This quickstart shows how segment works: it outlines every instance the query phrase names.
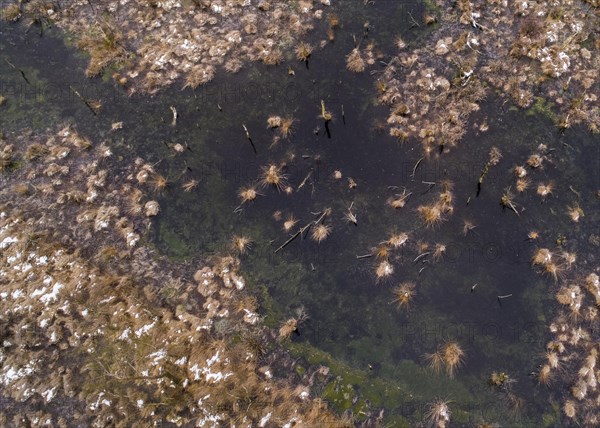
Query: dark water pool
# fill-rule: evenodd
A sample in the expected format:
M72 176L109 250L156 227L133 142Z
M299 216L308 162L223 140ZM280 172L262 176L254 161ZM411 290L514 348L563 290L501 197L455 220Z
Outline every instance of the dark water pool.
M437 398L449 399L457 422L466 425L487 421L507 426L540 426L548 420L560 425L560 411L550 403L562 394L562 384L540 387L533 375L543 358L547 327L556 309L550 282L531 269L531 256L536 244L526 238L535 229L548 246L564 235L566 249L583 254L595 254L587 238L597 223L600 157L598 141L577 128L560 134L547 116L519 111L492 94L469 123L488 122L487 133L471 128L459 146L444 154L422 159L421 146L412 142L401 145L388 136L384 124L388 111L376 103L375 76L347 72L344 57L354 47L353 34L364 44L364 21L370 21L368 36L385 52L392 52L393 38L400 33L411 43L423 43L421 29L374 23L379 13L406 18L407 6L379 1L373 8L338 11L343 23L334 43L312 54L308 68L293 58L276 68L250 64L237 75L222 75L197 91L170 89L154 97L126 97L121 87L82 78L86 60L68 50L48 31L44 37L5 29L2 40L3 55L27 74L28 83L2 60L2 93L11 93L0 122L6 133L28 124L41 128L69 119L95 140L108 140L122 156L142 155L172 183L161 197L162 212L151 231L151 241L163 252L177 258L203 257L228 250L233 234L251 237L254 246L241 260L252 291L260 296L266 323L274 326L303 310L310 315L289 347L312 363L329 363L338 379L321 393L341 410L359 408L348 397L385 408L389 427L419 421L425 404ZM512 168L525 162L541 143L550 149L545 169L531 172L533 188L515 198L520 215L500 206L501 193L514 183ZM423 357L448 341L458 342L466 354L454 380L428 369ZM453 183L454 211L440 226L427 229L419 219L416 207L436 200L445 179ZM291 234L282 230L283 221L291 214L299 221L291 233L312 220L328 206L333 212L325 222L332 227L331 235L320 244L303 235L275 253ZM240 206L239 189L257 182L264 166L281 164L293 194L265 187L256 201ZM392 233L408 232L409 243L389 256L394 273L380 282L375 275L377 257L356 258L370 253ZM519 412L512 412L503 394L488 386L493 371L506 373L516 380L512 390L526 402ZM272 146L277 130L267 129L267 117L274 115L295 118L292 135ZM396 309L392 289L407 280L417 284L408 309ZM493 146L500 148L504 158L489 172L477 197L477 180ZM574 226L565 214L566 206L584 200L589 221ZM104 102L101 111L95 116L72 94L71 86ZM536 183L551 181L557 186L554 195L543 202L535 193ZM385 202L405 189L412 194L405 207L394 211ZM334 116L327 133L319 116L322 100ZM446 254L437 264L429 254L437 242L446 244ZM180 186L189 179L199 179L198 189L187 193ZM357 226L342 219L350 206L358 220ZM111 122L124 121L122 131L110 132ZM172 127L170 105L178 110L177 126ZM179 155L172 148L177 142L189 148ZM257 154L247 140L243 125L249 129ZM465 235L465 220L476 226ZM331 178L335 170L342 171L342 180ZM414 14L422 14L425 8L414 5ZM357 184L349 188L348 176ZM283 220L273 218L278 210Z

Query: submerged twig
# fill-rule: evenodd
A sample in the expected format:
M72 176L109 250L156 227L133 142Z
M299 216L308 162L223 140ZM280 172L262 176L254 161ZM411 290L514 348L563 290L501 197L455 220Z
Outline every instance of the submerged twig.
M21 75L28 85L30 85L30 83L25 74L24 71L17 67L5 58L5 62L14 69L20 72Z
M427 252L423 253L417 256L413 261L413 263L415 263L417 262L424 257L429 256L427 255L431 254L430 252Z
M301 228L285 242L273 252L276 253L284 248L297 238L297 237L301 235L309 228L314 224L311 222Z
M373 257L373 254L371 253L363 255L358 255L357 254L356 259L361 259Z
M96 111L94 109L88 102L73 86L69 85L69 87L74 93L77 97L81 99L91 112L95 115L97 115Z
M313 170L311 170L302 181L298 187L296 191L299 191L305 185L307 181L311 176L313 172Z
M574 189L572 185L570 185L569 188L569 190L573 192L578 198L581 198L581 196L579 192Z
M409 29L411 29L415 27L420 27L420 26L414 18L410 11L408 12L407 12L409 16L412 23L412 24Z
M509 294L505 295L501 295L497 296L498 303L501 305L501 300L512 297L513 294Z
M411 173L411 178L413 178L413 180L417 169L419 165L424 159L424 157L421 157L416 163L413 168L412 175Z
M314 214L316 215L320 215L320 217L312 223L314 223L314 225L318 225L321 222L330 214L331 214L331 210L330 208L326 208L325 210L319 213Z
M328 216L332 211L328 208L323 211L318 213L311 213L315 215L321 214L319 218L315 220L310 222L301 228L293 235L279 247L273 252L276 253L283 249L312 226L316 226Z
M248 130L245 124L242 124L243 129L245 130L246 136L250 143L253 149L255 154L257 154L257 151L255 146L251 138Z

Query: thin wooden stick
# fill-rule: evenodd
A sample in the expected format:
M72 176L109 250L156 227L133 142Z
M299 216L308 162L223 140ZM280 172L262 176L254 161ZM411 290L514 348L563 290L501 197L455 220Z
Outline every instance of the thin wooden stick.
M364 255L358 255L357 254L356 259L361 259L373 257L373 254L366 254Z
M77 97L81 99L91 112L95 115L97 115L97 114L93 108L91 106L75 88L72 87L74 86L69 85L69 88L74 92Z
M512 297L512 294L506 294L508 295L497 296L497 299L500 306L502 306L501 300L507 298Z
M20 68L18 68L13 64L5 58L5 62L14 69L20 72L21 75L28 85L30 85L30 83L25 74Z
M175 127L177 122L178 114L176 109L174 106L170 106L170 108L172 112L173 116L171 126Z
M312 213L316 215L320 214L320 217L316 220L310 222L301 228L285 242L273 252L276 253L284 248L313 225L318 225L329 213L329 209L325 209L322 213Z
M298 187L296 191L299 191L305 185L307 181L311 176L313 172L313 170L311 170L303 180Z
M420 26L416 21L411 13L412 12L407 12L413 24L409 29L411 29L416 26L416 27L420 27Z
M243 127L245 131L246 135L247 138L252 146L253 149L255 154L257 154L257 151L255 146L251 138L248 130L245 124L242 124Z
M413 261L413 263L415 263L421 259L421 258L425 257L430 254L430 252L426 252L424 253L423 253L417 256Z
M417 169L419 165L424 159L424 157L421 157L416 163L414 167L412 172L411 177L412 178L414 179L415 174Z
M311 222L306 225L298 230L298 231L279 247L274 251L275 254L284 248L293 241L299 236L304 233L304 231L308 229L313 223Z

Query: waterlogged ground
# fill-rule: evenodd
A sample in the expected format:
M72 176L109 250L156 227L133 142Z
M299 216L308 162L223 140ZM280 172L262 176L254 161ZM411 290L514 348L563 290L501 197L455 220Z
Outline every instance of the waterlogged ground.
M3 55L27 77L1 61L2 128L7 133L29 125L40 129L68 119L98 140L107 140L119 156L143 155L171 183L159 199L162 209L148 235L148 243L176 258L206 257L228 248L233 235L246 235L254 242L248 254L242 256L242 271L259 300L266 324L274 327L303 310L310 316L286 346L301 359L300 365L327 364L336 378L320 393L340 411L352 409L359 420L368 408L384 408L387 426L411 426L422 419L426 404L437 398L449 400L456 426L469 426L486 421L504 426L568 426L559 408L565 385L539 386L534 374L541 363L547 340L547 327L557 308L549 280L531 269L531 254L537 244L527 239L529 232L539 231L540 241L551 247L561 238L565 249L582 255L577 265L593 265L597 247L587 238L596 232L600 162L599 139L578 128L558 132L542 102L525 112L491 96L471 119L474 124L488 123L485 133L473 126L455 150L423 160L420 146L400 145L388 135L383 121L388 111L377 105L374 76L350 74L345 67L345 56L354 47L353 34L361 44L374 39L384 53L400 32L408 43L423 43L424 27L413 28L407 12L421 17L426 9L383 2L369 9L339 10L341 25L334 43L312 55L307 67L289 54L288 62L273 68L253 63L237 75L223 75L195 91L172 88L153 97L126 97L122 88L82 78L86 60L65 47L52 31L40 35L9 29L2 39ZM541 143L548 147L544 168L530 173L532 187L513 199L519 215L499 203L506 187L514 186L513 166L522 165ZM265 187L256 201L240 205L238 190L259 180L262 166L284 162L292 195ZM453 182L454 212L437 228L424 228L415 208L436 199L443 179ZM457 341L465 352L464 363L453 380L428 368L423 356L447 341ZM299 221L293 232L330 206L331 235L320 244L303 235L275 254L291 235L281 227L290 213ZM370 253L393 232L408 232L409 242L390 258L394 273L379 282L375 275L376 257L356 258ZM516 381L510 390L525 403L517 408L488 383L492 372L505 372ZM277 130L266 129L268 116L295 117L292 135L272 146ZM416 294L407 309L396 309L391 288L406 280L416 283ZM504 156L489 172L477 197L477 181L494 145ZM586 220L575 225L566 214L567 206L577 202L585 208ZM394 211L385 202L405 189L412 194L405 207ZM553 181L556 190L543 201L536 193L537 183ZM74 92L102 101L102 108L94 115ZM334 116L327 133L320 117L321 99ZM429 253L437 242L446 244L446 254L436 264ZM351 204L359 224L350 224L342 218ZM188 193L180 187L191 179L199 180L198 188ZM399 18L379 25L375 16L382 13ZM246 138L243 125L248 129L257 153ZM476 227L464 234L465 219ZM123 121L123 129L111 130L111 124ZM176 107L178 115L175 126L170 106ZM340 181L331 177L335 170L343 172ZM365 21L369 21L368 39L364 39ZM175 150L176 143L185 147L181 154ZM348 176L357 184L350 189ZM281 221L272 215L280 210Z

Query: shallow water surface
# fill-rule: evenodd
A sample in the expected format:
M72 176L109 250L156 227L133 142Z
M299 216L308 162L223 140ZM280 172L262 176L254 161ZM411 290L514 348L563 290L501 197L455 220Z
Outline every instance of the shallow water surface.
M531 269L531 255L537 244L526 239L534 228L551 244L564 234L568 250L593 255L593 249L585 237L595 231L591 220L574 226L565 214L566 206L578 200L579 193L592 220L599 207L594 193L599 186L599 141L578 128L559 133L549 118L517 110L492 95L469 123L489 123L487 133L471 128L457 148L424 159L418 143L400 144L388 136L384 122L388 108L376 104L376 73L356 75L346 71L344 57L354 47L353 35L364 44L364 22L383 12L406 17L406 7L379 1L363 15L339 11L344 24L333 43L314 53L307 67L291 57L277 68L251 64L235 75L222 75L195 91L172 88L152 97L126 97L122 88L98 81L89 82L82 79L85 60L68 51L50 33L41 38L14 30L3 39L4 53L44 91L38 97L6 63L1 64L3 90L13 90L1 122L5 131L17 129L30 119L33 126L46 127L55 121L70 120L95 139L109 141L120 156L144 156L172 183L160 197L161 209L149 238L163 252L177 258L204 257L228 251L232 235L248 235L254 243L241 262L252 292L260 296L265 323L275 326L304 310L309 316L289 345L291 350L313 364L329 364L337 379L321 393L341 411L366 405L384 408L389 427L420 421L425 405L438 397L451 400L456 422L465 425L487 421L509 426L541 426L543 420L560 424L560 412L548 402L561 394L562 385L541 388L533 376L543 356L547 327L556 307L548 281ZM501 194L514 183L512 168L525 162L542 142L550 149L545 169L532 172L534 188L515 198L520 215L500 206ZM438 198L444 179L453 182L454 210L439 227L427 228L419 219L415 208ZM258 182L263 166L281 164L292 194L266 187L255 202L240 205L239 188ZM314 220L327 206L333 210L325 222L332 227L331 235L319 245L304 234L276 253L291 235L282 230L282 223L290 213L299 221L292 232ZM428 368L423 356L449 341L457 342L466 352L453 380ZM409 243L389 256L394 273L381 281L375 275L377 256L367 257L393 232L408 232ZM421 43L422 30L372 24L367 35L389 53L397 30L411 43ZM488 381L493 371L506 373L516 380L512 391L526 401L522 408L512 411L501 393L491 388ZM295 117L291 136L272 145L277 130L266 129L268 116ZM397 309L393 301L392 287L407 281L416 283L416 294L407 308ZM72 86L102 99L104 108L94 116L68 88ZM477 181L493 145L501 150L504 158L490 170L477 196ZM543 202L535 193L537 183L553 180L557 192ZM394 211L385 202L405 189L412 194L405 207ZM328 134L320 115L321 100L334 115ZM430 254L436 243L446 244L447 252L437 263ZM181 184L193 178L201 183L193 192L183 192ZM342 219L350 205L358 220L357 226ZM111 122L124 121L123 130L110 133ZM171 126L171 105L178 109L177 125ZM172 148L178 142L187 148L179 155ZM246 138L243 126L248 128L257 153ZM331 178L335 169L343 172L340 181ZM476 227L463 233L465 219ZM357 187L349 188L347 177L352 177ZM21 50L15 41L28 41ZM414 13L423 13L424 8L415 6ZM293 67L295 76L288 75L288 66ZM282 220L273 217L279 210Z

